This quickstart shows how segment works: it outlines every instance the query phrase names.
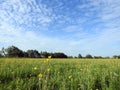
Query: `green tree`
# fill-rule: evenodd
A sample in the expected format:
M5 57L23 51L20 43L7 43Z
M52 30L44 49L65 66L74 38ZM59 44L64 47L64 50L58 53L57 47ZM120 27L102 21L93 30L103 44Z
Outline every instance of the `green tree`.
M118 59L120 59L120 55L118 55Z
M116 55L114 55L113 58L116 59L119 57Z
M6 49L4 47L0 50L0 54L4 57L6 57Z
M102 59L104 57L100 56L94 56L95 59Z
M54 53L54 58L67 58L67 55L63 54L65 53L56 52L58 53Z
M73 58L73 56L68 56L68 58Z
M41 57L40 53L36 50L27 50L27 52L23 54L31 58L40 58Z
M93 58L92 55L88 54L87 53L86 58Z
M3 57L3 56L0 52L0 58Z
M24 53L24 57L28 57L28 53L26 52L22 52Z
M7 57L23 57L24 55L23 51L18 48L14 46L11 46L7 48L6 51L7 55L6 53Z
M78 58L82 58L82 55L80 54L78 54Z
M47 57L51 54L45 51L40 53L42 58L49 58Z

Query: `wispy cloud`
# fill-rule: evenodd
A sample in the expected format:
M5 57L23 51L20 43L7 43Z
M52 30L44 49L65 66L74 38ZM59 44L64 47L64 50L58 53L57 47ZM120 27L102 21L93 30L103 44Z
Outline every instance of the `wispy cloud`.
M37 2L33 0L14 0L10 1L12 0L8 0L4 2L1 2L0 9L0 18L2 19L0 19L3 23L4 22L17 26L15 25L22 26L30 27L37 26L35 27L40 26L45 26L51 22L52 18L50 17L52 12L52 11L45 6L46 5L41 4L37 4Z

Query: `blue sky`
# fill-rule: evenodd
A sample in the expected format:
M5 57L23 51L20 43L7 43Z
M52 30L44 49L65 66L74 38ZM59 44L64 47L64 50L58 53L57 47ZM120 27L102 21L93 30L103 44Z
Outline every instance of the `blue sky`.
M9 46L14 45L23 50L34 49L36 49L40 51L58 52L63 52L68 55L78 55L80 52L83 56L87 54L96 55L109 56L116 55L114 54L120 55L120 4L120 0L0 0L0 48Z

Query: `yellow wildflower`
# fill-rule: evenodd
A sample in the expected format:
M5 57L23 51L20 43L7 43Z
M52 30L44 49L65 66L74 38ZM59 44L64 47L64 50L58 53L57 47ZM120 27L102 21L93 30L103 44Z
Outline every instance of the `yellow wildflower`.
M37 67L34 67L34 70L37 70Z
M50 59L46 59L45 61L44 59L44 62L48 62L49 60Z
M48 60L50 59L46 59L46 62L50 61Z
M48 59L51 59L51 56L48 56Z
M43 74L41 73L37 76L40 78L44 77L43 76Z
M71 79L73 77L71 75L67 78Z
M50 68L48 68L47 70L49 73L50 69Z

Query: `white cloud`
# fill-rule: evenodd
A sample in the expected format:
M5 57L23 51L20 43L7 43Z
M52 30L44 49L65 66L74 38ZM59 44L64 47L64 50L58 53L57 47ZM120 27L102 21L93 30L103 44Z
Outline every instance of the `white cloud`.
M106 20L115 19L119 17L120 17L120 11L119 13L120 7L120 2L119 4L120 0L115 1L117 0L110 2L112 3L106 2L109 4L105 4L103 8L102 7L102 11L100 15L103 20Z
M29 27L32 25L34 24L32 23L38 23L41 27L42 25L44 26L50 23L52 19L50 16L51 16L52 11L49 9L43 4L37 4L37 2L33 0L14 0L10 1L12 0L8 0L6 1L1 3L0 8L0 17L2 20L3 21L7 22L8 24L8 22L12 24L19 25L23 24Z
M81 27L77 25L70 25L72 26L68 26L64 28L64 31L67 32L72 33L76 33L83 32L83 31L82 27Z
M80 54L85 55L89 53L93 55L101 55L105 56L106 55L110 55L115 54L115 51L118 52L117 49L120 48L119 46L116 46L116 48L112 48L114 47L110 46L114 44L114 42L120 42L119 35L120 37L120 32L119 34L118 29L112 30L102 31L104 32L99 33L94 36L89 35L86 37L85 35L84 38L78 40L74 40L69 38L62 39L60 38L48 37L41 34L38 35L38 34L33 31L25 31L20 29L20 28L18 29L12 26L8 27L4 27L0 28L0 43L4 43L8 46L9 45L15 45L21 49L25 50L30 49L36 49L40 51L42 50L51 51L49 52L59 51L64 52L69 55L77 55L78 53L82 53ZM110 50L114 51L110 53Z
M59 38L49 37L45 36L41 34L38 35L38 34L33 31L23 30L21 29L23 28L18 28L10 25L10 26L5 24L1 27L0 28L0 43L5 45L6 46L1 46L0 44L0 47L6 47L12 45L14 45L20 48L21 49L25 50L32 49L36 49L40 51L43 50L44 52L44 50L52 52L57 51L66 52L64 51L68 49L66 48L67 49L62 49L68 46L69 42L70 41L63 40Z

